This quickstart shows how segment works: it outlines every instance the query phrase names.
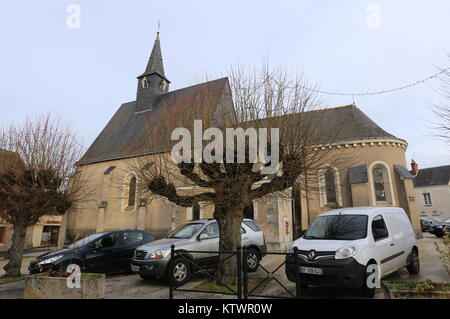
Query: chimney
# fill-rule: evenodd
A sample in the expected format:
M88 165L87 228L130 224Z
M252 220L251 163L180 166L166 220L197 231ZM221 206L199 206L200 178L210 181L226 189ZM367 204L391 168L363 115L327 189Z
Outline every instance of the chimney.
M417 176L418 172L419 172L419 168L417 163L412 158L411 165L411 172L413 176Z

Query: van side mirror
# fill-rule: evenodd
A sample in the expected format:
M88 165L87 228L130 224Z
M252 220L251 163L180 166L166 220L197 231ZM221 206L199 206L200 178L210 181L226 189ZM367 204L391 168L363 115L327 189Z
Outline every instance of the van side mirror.
M298 237L303 237L305 234L307 230L301 230L300 232L300 236Z
M208 238L208 234L204 233L203 233L199 235L198 240L203 240Z

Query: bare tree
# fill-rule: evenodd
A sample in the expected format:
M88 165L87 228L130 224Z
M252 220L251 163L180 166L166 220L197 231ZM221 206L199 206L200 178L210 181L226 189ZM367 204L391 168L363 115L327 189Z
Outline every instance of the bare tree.
M13 225L12 243L8 253L9 262L4 268L6 272L5 277L20 275L26 230L28 226L36 224L43 215L64 214L73 204L86 198L88 193L84 187L86 178L76 172L74 165L81 155L81 148L72 132L47 115L39 117L33 120L28 119L21 124L12 124L0 130L0 216Z
M253 200L272 195L281 196L286 190L294 185L306 185L308 180L317 178L317 171L326 163L331 164L338 158L329 156L332 151L337 152L333 147L334 137L338 132L323 130L320 103L314 91L307 88L307 84L303 77L292 75L281 69L270 70L265 65L262 70L246 71L239 67L234 67L230 72L230 89L217 94L208 89L193 95L190 101L171 100L170 104L160 108L160 115L148 119L148 139L159 146L162 152L138 158L132 169L139 175L139 179L152 194L163 197L179 206L190 207L200 202L205 202L214 205L214 217L218 222L220 233L219 251L234 251L241 242L240 232L244 208L252 204ZM266 129L268 136L265 146L272 155L279 148L279 163L275 172L268 174L263 172L260 168L271 166L274 162L259 160L255 163L251 159L253 152L248 143L244 143L244 162L237 161L242 154L234 147L238 142L239 138L232 137L230 146L228 141L221 144L217 135L199 145L204 149L214 143L215 147L212 153L216 160L212 163L204 158L204 153L200 153L200 162L175 163L169 153L175 142L171 138L171 133L178 127L186 128L192 137L196 133L193 126L194 120L202 120L203 130L210 128L219 128L224 138L228 134L227 129L256 129ZM224 283L231 283L235 279L236 269L232 258L220 264L217 277ZM279 145L272 142L272 129L279 131ZM194 155L199 146L192 143L189 152ZM250 134L245 137L245 142L252 140ZM231 159L227 154L232 154Z
M442 99L440 103L431 105L431 109L437 119L433 129L436 131L436 135L441 138L447 142L450 142L450 69L443 69L439 78L441 81L441 87L436 91L441 95ZM450 54L447 59L450 61Z

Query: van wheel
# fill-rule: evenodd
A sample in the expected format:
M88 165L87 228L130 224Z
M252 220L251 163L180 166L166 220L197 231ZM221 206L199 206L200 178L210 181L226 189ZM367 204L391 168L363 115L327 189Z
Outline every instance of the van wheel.
M411 253L410 262L408 266L407 267L408 272L413 275L416 274L418 274L420 270L420 263L418 255L415 249L413 249Z
M185 259L181 258L178 258L173 261L169 267L168 276L169 281L174 285L181 285L187 282L189 279L191 272L190 266L189 264Z
M259 267L260 256L258 251L254 249L250 248L252 249L248 249L247 254L247 271L250 272L255 272Z
M368 277L373 273L369 271L368 272L368 267L375 263L371 263L366 266L365 274L363 280L363 285L361 291L362 296L369 298L373 298L375 295L376 290L375 286L375 282L372 283L373 288L369 288L367 284L367 281Z

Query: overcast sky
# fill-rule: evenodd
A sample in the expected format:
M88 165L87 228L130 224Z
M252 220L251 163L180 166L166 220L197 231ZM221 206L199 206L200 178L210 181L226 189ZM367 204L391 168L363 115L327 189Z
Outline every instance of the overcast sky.
M437 71L436 67L449 67L450 61L445 57L450 51L450 0L367 1L363 0L343 1L165 1L81 1L47 0L25 1L2 1L0 8L0 126L10 121L50 111L72 126L80 136L85 147L89 146L122 103L135 100L137 76L144 71L157 29L157 21L161 21L161 42L166 74L171 81L171 89L181 88L195 83L207 73L216 77L225 76L227 67L238 62L248 67L259 66L264 58L272 66L281 65L293 70L302 69L305 75L324 90L338 92L362 92L383 90L401 86L429 76ZM439 86L439 81L431 80L417 87L390 94L355 98L355 104L388 132L408 141L407 162L413 157L423 167L450 164L450 150L446 144L433 137L429 122L433 119L428 106L440 99L435 91ZM324 96L327 107L352 104L352 97ZM72 18L75 9L81 9L79 29Z

